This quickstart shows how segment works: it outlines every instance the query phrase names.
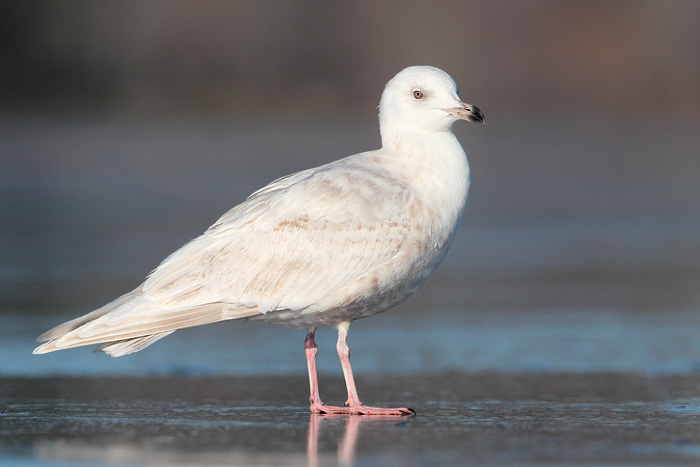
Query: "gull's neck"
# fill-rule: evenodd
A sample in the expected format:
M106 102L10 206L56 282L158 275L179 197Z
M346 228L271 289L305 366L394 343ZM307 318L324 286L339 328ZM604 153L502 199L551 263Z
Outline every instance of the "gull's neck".
M450 131L429 132L415 131L393 131L391 132L382 132L382 149L379 151L385 155L396 173L412 190L422 200L433 209L446 213L445 222L457 224L462 215L466 202L469 183L469 167L466 155L455 135Z

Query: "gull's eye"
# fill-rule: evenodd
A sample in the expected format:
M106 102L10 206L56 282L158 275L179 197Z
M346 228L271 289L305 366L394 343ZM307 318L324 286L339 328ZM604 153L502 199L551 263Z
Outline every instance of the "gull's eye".
M413 97L417 100L422 99L424 95L422 91L418 90L414 90L413 95Z

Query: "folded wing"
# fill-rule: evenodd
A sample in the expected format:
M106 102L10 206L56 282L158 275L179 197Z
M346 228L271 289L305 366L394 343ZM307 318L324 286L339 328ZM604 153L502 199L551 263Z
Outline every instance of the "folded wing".
M230 319L244 318L279 310L301 311L310 307L317 311L340 305L326 301L336 291L388 261L397 254L410 231L410 225L402 213L406 194L402 186L386 175L366 170L351 157L319 168L294 174L271 183L228 212L201 236L191 241L164 260L138 288L93 312L63 324L40 336L39 341L49 340L36 349L35 354L84 345L103 344L98 349L117 356L139 350L178 329ZM355 293L360 297L364 291L358 289Z

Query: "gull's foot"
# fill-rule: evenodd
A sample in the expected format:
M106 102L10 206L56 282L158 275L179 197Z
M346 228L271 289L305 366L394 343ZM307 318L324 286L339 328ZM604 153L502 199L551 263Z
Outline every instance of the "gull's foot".
M360 406L351 407L351 413L355 414L366 415L390 415L409 416L413 416L417 414L413 409L404 407L396 408L391 408L371 407L362 405L358 405Z
M407 416L413 416L417 413L412 409L403 407L399 408L389 408L371 407L362 405L350 406L333 406L322 404L312 404L310 407L312 413L338 414L359 415Z

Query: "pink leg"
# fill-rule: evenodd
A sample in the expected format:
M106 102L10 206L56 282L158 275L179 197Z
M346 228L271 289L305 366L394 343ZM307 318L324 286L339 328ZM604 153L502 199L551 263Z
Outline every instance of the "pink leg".
M314 338L315 332L315 328L308 330L304 345L306 356L309 376L310 390L310 410L314 413L322 413L324 412L323 408L324 406L320 398L317 375L316 364L316 355L318 351L318 346L315 342Z
M310 388L310 408L313 413L342 414L383 415L411 415L416 413L411 408L384 408L363 406L359 399L349 359L350 350L347 344L347 334L350 323L341 323L338 328L337 350L345 378L348 396L345 407L324 405L320 399L315 359L318 348L314 340L315 329L309 329L304 345L305 349L309 374Z
M366 415L413 415L416 413L412 409L404 407L398 408L385 408L364 406L361 402L358 396L349 358L350 354L350 349L347 343L347 334L349 327L349 323L341 323L338 327L338 333L337 350L346 382L348 397L346 404L350 408L350 413Z
M346 414L351 413L347 407L329 406L324 404L320 398L316 365L316 355L318 351L318 347L314 339L315 333L315 329L309 329L305 341L304 346L307 360L310 388L310 409L312 413L341 414Z

